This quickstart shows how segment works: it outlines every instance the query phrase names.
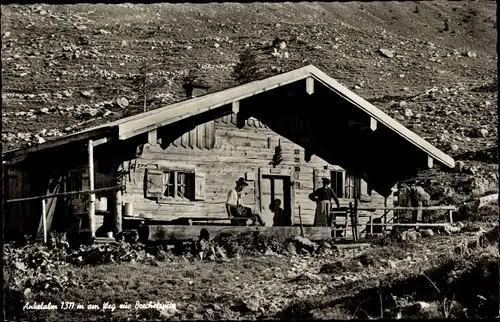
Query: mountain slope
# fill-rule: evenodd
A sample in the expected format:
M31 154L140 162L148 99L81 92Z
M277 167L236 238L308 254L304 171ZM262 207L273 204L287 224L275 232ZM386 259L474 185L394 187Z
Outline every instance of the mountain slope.
M206 4L102 5L86 4L53 6L45 5L2 5L2 141L5 150L44 141L51 138L142 111L143 105L140 82L146 78L151 82L147 105L151 109L183 99L182 80L190 69L196 69L199 76L215 90L233 85L229 74L243 47L248 44L258 52L262 67L268 75L312 63L356 92L444 151L460 157L496 146L497 102L495 1L434 1L430 2L382 2L247 4ZM285 40L288 58L274 57L269 46L276 37ZM119 107L115 100L124 96L130 104L125 108ZM394 51L387 57L380 53L380 49ZM144 66L149 70L147 77L140 69ZM496 162L496 154L490 157Z

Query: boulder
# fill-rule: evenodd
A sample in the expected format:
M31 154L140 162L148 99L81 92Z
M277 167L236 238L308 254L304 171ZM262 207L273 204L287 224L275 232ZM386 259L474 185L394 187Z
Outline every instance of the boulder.
M295 244L298 249L303 249L309 252L313 252L317 247L317 244L304 237L300 236L295 236L292 240Z
M117 105L122 108L125 108L129 106L129 102L128 101L125 97L121 97L123 98L118 98L116 101Z
M465 166L465 165L463 161L457 161L455 164L455 170L460 173L464 171L463 170Z
M425 237L430 237L434 236L434 231L433 233L432 229L424 229L419 231L422 236Z
M463 227L459 226L445 225L447 226L443 226L442 229L445 234L449 235L460 232L463 229L461 228Z
M395 54L395 51L393 50L382 48L377 51L383 56L389 58L393 58Z
M418 232L414 230L406 230L408 231L404 231L401 235L401 240L404 241L415 241L421 237L421 234Z

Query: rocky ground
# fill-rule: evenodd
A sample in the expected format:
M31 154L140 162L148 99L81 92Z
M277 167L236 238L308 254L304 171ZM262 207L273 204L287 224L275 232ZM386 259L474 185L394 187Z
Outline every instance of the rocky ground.
M301 238L280 244L286 248L277 249L276 242L258 256L248 254L257 244L247 244L246 252L231 254L228 242L215 246L217 255L212 258L210 251L202 258L195 252L177 253L173 251L149 252L133 259L131 246L100 246L100 252L82 250L78 254L66 255L58 248L29 245L19 251L9 248L4 254L8 260L6 268L7 302L6 311L9 317L41 318L53 321L66 320L70 317L87 320L164 320L207 319L211 320L332 318L343 319L374 317L413 318L425 316L438 317L495 317L492 307L497 309L498 290L495 285L495 270L498 259L498 226L493 234L489 233L478 242L485 230L463 228L461 232L436 232L432 234L418 233L423 237L402 241L400 233L373 240L370 248L341 249L324 242L314 245ZM36 302L59 304L64 301L82 305L95 304L99 309L15 310L16 306ZM137 302L146 303L150 302L175 302L176 310L134 308ZM120 309L119 304L132 304L132 309ZM118 306L113 310L102 307L106 303ZM116 254L115 263L110 263L110 254ZM105 257L105 262L90 262ZM376 306L370 300L375 294ZM465 294L463 287L470 283ZM474 284L484 286L475 289Z

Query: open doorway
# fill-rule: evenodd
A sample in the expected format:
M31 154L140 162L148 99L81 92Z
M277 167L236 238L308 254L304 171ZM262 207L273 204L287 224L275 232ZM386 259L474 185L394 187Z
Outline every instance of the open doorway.
M287 175L283 175L263 174L262 177L260 193L261 203L262 207L268 209L270 204L273 200L277 199L281 200L281 206L285 213L292 215L292 209L291 186L291 178ZM292 218L292 225L293 223L293 215Z

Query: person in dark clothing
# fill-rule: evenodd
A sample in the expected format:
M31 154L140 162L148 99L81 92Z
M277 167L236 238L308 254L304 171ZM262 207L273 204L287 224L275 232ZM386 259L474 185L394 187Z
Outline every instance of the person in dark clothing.
M285 212L283 208L279 207L281 206L281 200L279 199L275 199L269 206L270 210L274 213L273 222L273 226L291 226L292 224L291 220L291 216L289 213Z
M340 206L339 201L333 189L329 185L331 181L327 178L322 178L323 186L315 191L308 196L313 201L317 203L316 212L314 223L315 226L328 226L328 220L331 208L331 200L334 200L338 209Z

